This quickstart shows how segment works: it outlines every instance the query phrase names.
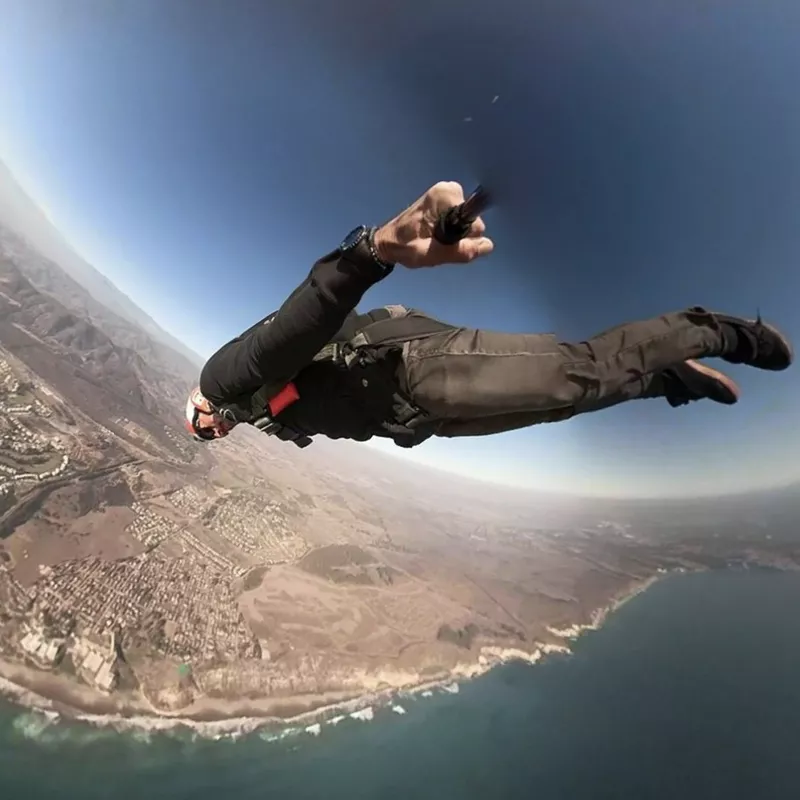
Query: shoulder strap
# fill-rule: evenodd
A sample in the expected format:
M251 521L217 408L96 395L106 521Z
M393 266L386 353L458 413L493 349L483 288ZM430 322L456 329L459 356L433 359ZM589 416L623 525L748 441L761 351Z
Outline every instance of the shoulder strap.
M450 325L411 309L395 306L388 310L387 316L372 322L360 330L349 342L351 347L356 348L367 346L379 347L400 344L413 339L425 338L454 328Z
M341 339L329 342L313 357L312 362L329 360L335 363L351 364L365 347L387 347L415 339L425 338L447 330L453 330L453 326L403 306L387 306L357 316L356 334L348 340L344 330ZM292 441L302 447L311 442L310 438L297 434L265 413L270 400L295 378L294 374L283 379L266 384L248 398L227 405L236 421L250 422L264 432L282 439ZM419 411L408 406L408 419L398 420L404 427L410 427L411 417L419 417ZM267 324L273 315L258 324Z

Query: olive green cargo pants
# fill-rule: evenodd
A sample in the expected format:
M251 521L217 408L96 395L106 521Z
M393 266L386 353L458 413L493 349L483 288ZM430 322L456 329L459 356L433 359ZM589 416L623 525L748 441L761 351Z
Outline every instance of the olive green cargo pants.
M429 417L428 432L445 437L489 435L542 423L565 420L577 414L594 411L634 399L664 397L664 381L658 372L689 359L718 356L723 352L724 340L716 318L700 307L643 320L620 325L579 343L561 342L553 334L514 334L458 327L404 343L402 354L403 368L399 370L403 393ZM408 314L419 315L423 312L402 309Z

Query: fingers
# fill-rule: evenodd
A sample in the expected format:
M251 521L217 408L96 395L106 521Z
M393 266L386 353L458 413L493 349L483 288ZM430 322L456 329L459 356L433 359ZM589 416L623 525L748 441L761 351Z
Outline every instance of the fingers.
M428 212L431 220L438 218L439 214L465 202L463 187L459 183L442 181L431 187L423 198L423 201L427 201ZM486 226L482 218L478 217L472 224L466 237L473 238L482 237L486 230Z
M406 267L414 269L434 267L446 264L468 263L493 251L494 245L492 239L482 236L463 239L451 245L444 245L433 239L417 240L414 258L405 258L402 262Z
M464 202L465 198L462 186L456 182L439 182L430 189L428 195L437 213L447 210ZM481 217L477 217L472 224L466 238L479 238L483 236L486 230L486 225Z
M463 188L458 182L448 181L440 181L430 188L426 194L431 207L438 213L448 209L453 206L462 204L465 200Z
M486 225L479 216L472 224L469 232L465 238L451 245L442 245L434 240L428 252L429 257L433 257L435 264L450 263L468 263L482 256L487 255L493 251L494 247L493 241L484 235L486 231Z
M494 248L494 244L492 240L486 237L479 236L474 238L465 238L459 242L454 246L455 252L452 258L452 263L467 263L492 252Z
M467 238L479 238L483 236L486 230L486 225L481 217L477 217L472 224L468 233Z
M465 198L462 186L456 182L441 181L430 187L426 193L393 222L394 237L399 245L404 245L407 252L395 260L409 268L431 267L449 263L467 263L493 252L494 242L485 236L486 225L481 217L474 219L465 238L451 245L443 245L431 236L440 214L463 203Z

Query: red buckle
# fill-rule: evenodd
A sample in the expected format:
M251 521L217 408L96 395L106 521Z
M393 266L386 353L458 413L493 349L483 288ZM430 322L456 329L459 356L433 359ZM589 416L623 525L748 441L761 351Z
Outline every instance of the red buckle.
M289 383L283 389L270 399L268 404L269 412L273 418L299 399L299 393L294 383Z

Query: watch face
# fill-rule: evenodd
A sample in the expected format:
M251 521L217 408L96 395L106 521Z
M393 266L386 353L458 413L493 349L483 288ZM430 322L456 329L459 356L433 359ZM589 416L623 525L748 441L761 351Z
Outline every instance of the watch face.
M366 230L365 226L361 225L352 230L341 243L340 248L343 252L349 250L355 247L361 240L365 234Z

